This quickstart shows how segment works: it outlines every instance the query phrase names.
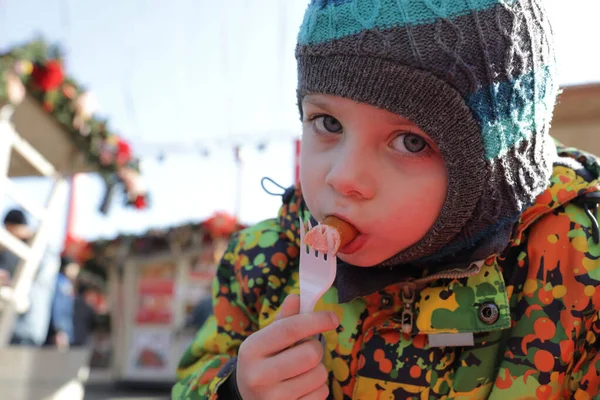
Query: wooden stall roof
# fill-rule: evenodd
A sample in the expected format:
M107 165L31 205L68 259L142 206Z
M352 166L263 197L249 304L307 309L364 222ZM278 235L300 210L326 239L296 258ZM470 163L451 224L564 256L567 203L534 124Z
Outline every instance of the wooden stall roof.
M123 234L110 239L100 239L82 244L77 254L70 254L74 257L83 261L102 265L115 259L124 252L128 258L135 257L150 257L171 252L175 246L182 251L187 251L199 249L204 245L223 239L228 240L232 234L248 226L241 223L232 215L222 212L216 212L209 218L200 222L191 222L186 224L160 229L151 229L141 234Z
M98 164L88 162L84 153L77 149L69 135L51 115L43 110L38 102L29 95L24 100L15 110L12 120L19 135L24 139L52 164L59 173L66 175L83 172L97 172ZM9 168L9 177L35 176L39 174L35 168L14 151Z

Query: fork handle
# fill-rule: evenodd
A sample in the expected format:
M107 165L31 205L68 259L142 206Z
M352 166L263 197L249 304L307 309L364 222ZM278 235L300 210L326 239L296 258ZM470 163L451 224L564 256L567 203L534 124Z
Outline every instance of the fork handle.
M303 293L300 297L300 314L304 314L306 313L313 312L318 301L318 297L317 299L312 293L308 292L309 293Z

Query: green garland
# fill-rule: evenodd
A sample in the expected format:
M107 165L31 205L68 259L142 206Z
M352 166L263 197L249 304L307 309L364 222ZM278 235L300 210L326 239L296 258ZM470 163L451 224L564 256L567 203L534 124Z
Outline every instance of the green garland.
M132 156L130 145L124 140L109 130L107 120L82 113L83 96L89 96L87 90L71 78L64 75L62 68L62 53L59 46L49 45L43 40L39 39L13 49L7 53L0 56L0 103L16 103L21 100L10 91L17 92L18 85L22 84L27 93L39 103L43 109L59 122L74 144L86 157L88 162L96 167L107 185L107 193L100 210L107 212L113 190L116 185L122 184L127 198L127 205L140 209L147 208L148 194L140 188L139 179L140 169L139 160Z

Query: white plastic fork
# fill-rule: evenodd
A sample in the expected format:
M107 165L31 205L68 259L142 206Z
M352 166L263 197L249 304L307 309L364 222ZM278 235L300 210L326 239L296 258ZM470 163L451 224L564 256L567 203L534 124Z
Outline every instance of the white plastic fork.
M323 295L332 285L336 276L337 262L337 258L333 254L332 244L328 242L328 250L327 257L323 254L318 253L313 249L305 244L304 239L306 232L305 225L300 217L300 259L299 263L300 285L300 313L308 313L313 311L318 301ZM312 229L311 223L308 220L308 230Z

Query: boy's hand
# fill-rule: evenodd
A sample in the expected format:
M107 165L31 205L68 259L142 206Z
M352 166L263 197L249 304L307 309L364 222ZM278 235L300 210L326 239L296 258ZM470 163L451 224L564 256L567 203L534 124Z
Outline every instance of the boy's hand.
M327 385L328 373L321 361L323 354L322 344L311 337L336 328L340 324L337 316L330 312L318 312L299 315L299 296L290 294L285 300L279 313L272 324L248 337L242 344L238 352L237 371L237 384L239 392L244 400L317 400L326 399L330 391Z

